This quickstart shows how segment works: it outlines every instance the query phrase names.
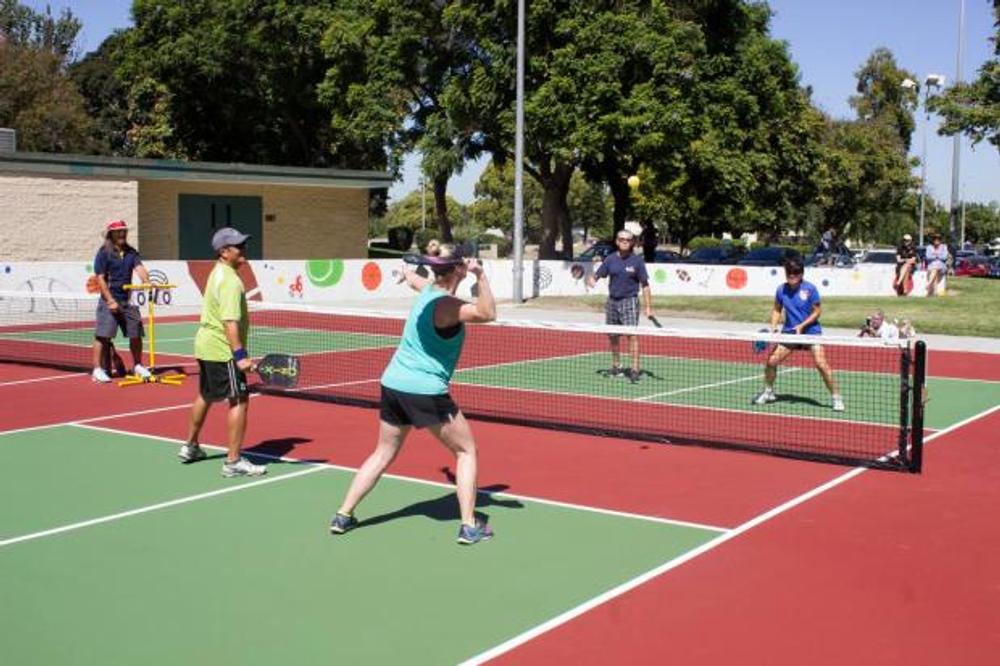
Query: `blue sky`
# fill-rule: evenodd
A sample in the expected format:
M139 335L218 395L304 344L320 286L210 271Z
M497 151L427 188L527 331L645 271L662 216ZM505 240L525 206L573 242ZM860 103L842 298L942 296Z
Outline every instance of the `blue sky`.
M882 45L893 51L899 63L922 79L929 73L945 74L949 83L955 79L960 0L769 0L773 12L772 35L789 43L793 60L799 65L803 83L813 86L815 103L837 118L853 115L847 101L854 90L854 73L873 50ZM130 25L130 0L29 0L25 3L42 10L48 3L56 13L66 6L84 22L80 45L84 52L95 49L112 30ZM985 143L973 149L963 139L961 178L965 199L972 201L1000 201L1000 151ZM964 76L968 81L991 54L992 3L987 0L966 0ZM946 203L950 199L952 139L936 135L938 120L932 115L928 133L928 191L938 200ZM450 193L461 202L472 201L474 185L486 161L469 164L463 174L452 179ZM403 178L389 193L398 198L418 187L419 156L411 156L405 163ZM918 155L925 123L921 112L912 144Z

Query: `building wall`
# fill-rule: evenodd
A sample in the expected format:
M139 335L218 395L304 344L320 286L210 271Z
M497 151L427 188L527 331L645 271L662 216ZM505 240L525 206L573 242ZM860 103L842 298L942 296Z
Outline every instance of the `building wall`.
M100 244L103 227L110 219L125 219L131 227L130 242L143 251L141 235L136 227L137 213L137 182L125 180L97 180L78 178L37 177L0 173L0 255L6 261L49 261L92 260Z
M263 256L267 259L321 258L362 258L367 256L368 192L364 189L231 184L143 180L138 186L139 224L144 243L143 254L150 259L178 259L178 198L180 194L258 196L262 198L263 216Z

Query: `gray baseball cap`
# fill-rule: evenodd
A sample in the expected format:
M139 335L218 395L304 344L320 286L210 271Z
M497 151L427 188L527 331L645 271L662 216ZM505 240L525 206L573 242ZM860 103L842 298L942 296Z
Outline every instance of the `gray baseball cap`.
M212 247L217 252L221 251L224 247L240 245L246 242L250 237L250 235L242 233L236 229L231 227L224 227L215 232L212 239Z

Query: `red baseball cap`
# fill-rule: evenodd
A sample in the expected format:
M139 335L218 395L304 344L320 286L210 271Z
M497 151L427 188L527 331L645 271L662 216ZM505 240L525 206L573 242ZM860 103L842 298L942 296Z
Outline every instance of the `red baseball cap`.
M128 231L128 226L126 221L118 219L110 221L106 224L105 231L106 234L116 231Z

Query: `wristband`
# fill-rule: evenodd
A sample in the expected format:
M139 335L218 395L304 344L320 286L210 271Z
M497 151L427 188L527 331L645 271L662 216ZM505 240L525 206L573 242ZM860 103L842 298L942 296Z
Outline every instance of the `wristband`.
M233 351L233 359L238 362L244 360L248 358L248 353L243 346Z

